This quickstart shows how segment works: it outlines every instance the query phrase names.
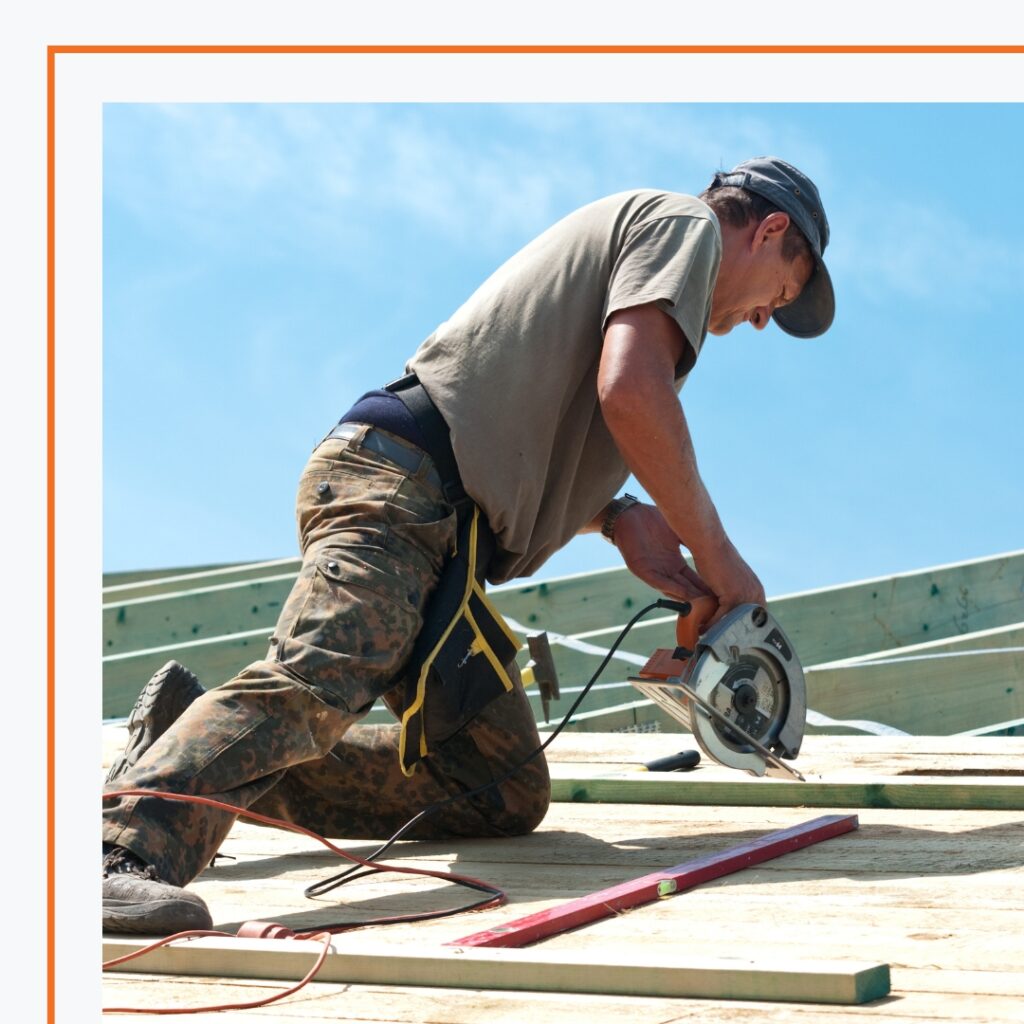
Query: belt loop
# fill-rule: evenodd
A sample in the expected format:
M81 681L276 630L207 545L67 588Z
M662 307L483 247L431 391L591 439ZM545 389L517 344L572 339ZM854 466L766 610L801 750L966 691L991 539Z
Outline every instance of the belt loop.
M337 423L314 447L314 452L323 444L332 439L346 441L349 447L351 447L356 436L363 425L351 423ZM347 427L351 427L349 431L344 430ZM365 438L365 430L363 435Z

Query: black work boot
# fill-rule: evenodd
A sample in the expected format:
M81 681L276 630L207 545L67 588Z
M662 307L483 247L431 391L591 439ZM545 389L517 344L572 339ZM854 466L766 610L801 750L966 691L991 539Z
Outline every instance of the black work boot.
M173 659L152 676L141 692L127 720L129 737L124 753L113 764L107 776L107 782L111 782L132 767L152 745L197 697L206 692L197 677L188 669Z
M103 931L108 932L164 936L183 931L212 929L212 919L205 902L196 894L163 881L157 876L154 868L146 864L132 852L122 847L104 844L102 873Z

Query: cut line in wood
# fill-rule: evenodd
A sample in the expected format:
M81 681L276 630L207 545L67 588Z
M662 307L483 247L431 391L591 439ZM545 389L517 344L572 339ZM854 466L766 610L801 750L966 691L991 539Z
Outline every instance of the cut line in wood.
M877 962L812 960L678 957L668 951L655 955L616 948L600 952L540 952L531 950L409 947L353 935L339 938L315 979L320 982L620 995L858 1004L884 997L890 990L889 965ZM256 979L297 980L308 970L319 944L287 939L200 938L171 944L111 969L116 972ZM144 947L147 938L104 936L103 957L106 961Z
M640 877L484 931L447 943L452 946L497 948L520 947L682 891L794 851L857 829L857 815L828 815L782 830L770 833L749 842Z

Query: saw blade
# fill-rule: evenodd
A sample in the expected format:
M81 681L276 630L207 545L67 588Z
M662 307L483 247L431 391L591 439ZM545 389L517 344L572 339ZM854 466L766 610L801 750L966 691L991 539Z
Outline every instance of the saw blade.
M772 749L788 713L788 688L786 675L774 660L761 652L746 652L729 664L718 660L712 651L705 649L693 666L686 687L695 699L691 720L695 738L706 754L718 762L760 776L765 774L803 778L800 773L782 761Z
M695 689L729 720L749 735L770 747L777 736L785 717L787 698L785 679L777 665L756 654L746 653L728 667L725 673L712 688L701 687L698 670ZM714 724L722 741L739 750L745 749L748 745L737 732L719 721Z

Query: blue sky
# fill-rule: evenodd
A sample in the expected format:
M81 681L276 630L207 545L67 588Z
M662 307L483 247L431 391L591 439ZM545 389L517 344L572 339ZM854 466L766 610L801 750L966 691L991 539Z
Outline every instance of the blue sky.
M269 559L297 553L292 504L298 475L312 447L360 393L398 375L412 351L501 261L560 216L599 196L637 186L699 193L716 169L755 155L774 153L804 168L820 187L833 232L827 256L837 290L837 324L816 342L744 327L708 342L682 395L703 477L735 542L773 595L1021 548L1024 348L1024 207L1017 188L1024 159L1024 106L1007 104L581 105L108 105L104 115L104 570L109 571ZM540 570L546 576L616 565L617 552L598 538L578 538Z

